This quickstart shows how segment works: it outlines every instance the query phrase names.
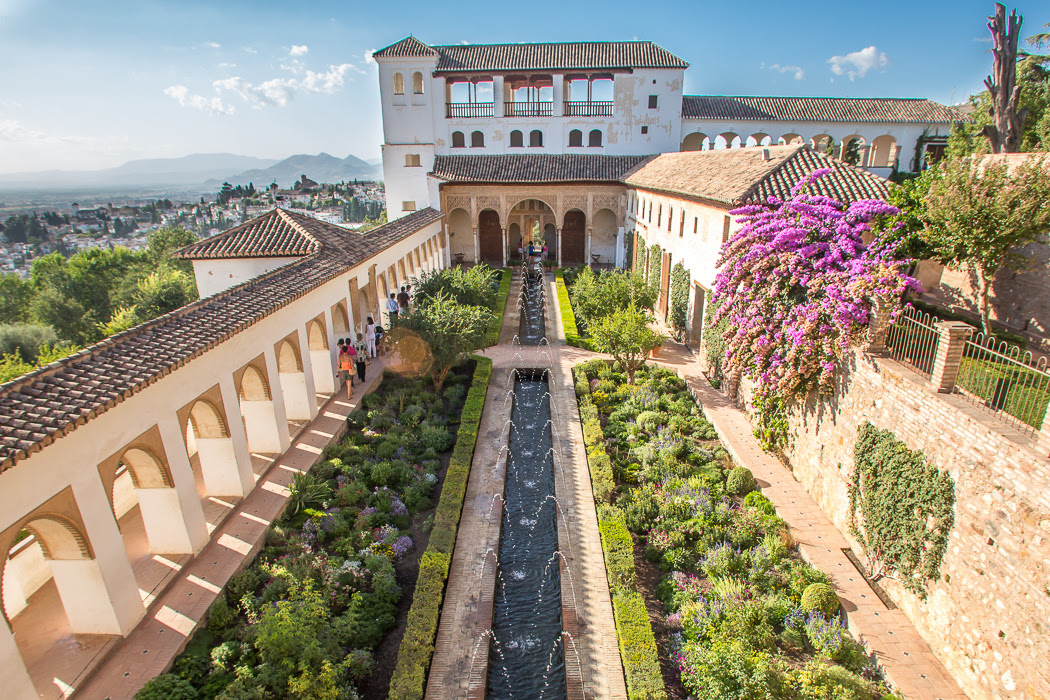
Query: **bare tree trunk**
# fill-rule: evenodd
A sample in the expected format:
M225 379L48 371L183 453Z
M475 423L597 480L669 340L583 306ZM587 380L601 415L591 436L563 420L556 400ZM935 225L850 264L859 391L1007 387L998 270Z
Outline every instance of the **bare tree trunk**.
M995 15L989 18L988 26L992 34L994 45L993 74L987 77L984 82L991 96L992 108L988 111L993 123L984 127L983 133L988 139L991 153L1014 153L1019 151L1027 109L1019 109L1020 87L1016 85L1017 44L1023 17L1016 14L1016 10L1011 10L1008 26L1004 4L996 3Z
M990 281L984 272L980 267L974 266L973 270L978 280L979 308L982 326L982 331L986 339L991 337L990 314Z

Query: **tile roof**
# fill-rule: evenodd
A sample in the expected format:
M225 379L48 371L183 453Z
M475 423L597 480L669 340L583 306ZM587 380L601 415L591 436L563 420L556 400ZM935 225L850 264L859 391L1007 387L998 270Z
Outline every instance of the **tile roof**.
M888 192L886 180L800 144L765 148L755 147L662 154L644 163L625 176L624 180L628 185L644 189L708 200L732 206L765 200L774 196L781 198L789 196L791 188L811 172L819 168L830 168L831 172L815 183L814 192L834 197L844 202L886 197ZM763 150L769 150L770 160L762 160Z
M298 217L282 209L275 209L259 217L211 237L196 242L174 252L173 257L184 259L202 259L256 257L282 257L307 255L316 251L319 244L297 222Z
M501 183L563 182L596 181L618 181L628 171L651 156L616 156L592 154L514 154L510 155L463 155L437 156L431 176L450 182Z
M683 119L731 120L853 122L918 123L948 124L958 121L972 121L969 117L954 109L926 99L912 98L863 98L732 96L703 95L699 96L683 96Z
M427 46L413 37L409 37L372 54L374 58L439 56L436 72L541 70L604 70L642 68L688 68L687 62L655 44L647 41L536 43L477 45L465 44Z
M315 253L233 288L194 303L105 340L77 353L0 386L0 472L112 407L267 316L443 216L440 212L428 207L366 233L361 234L290 212L283 212L319 244Z

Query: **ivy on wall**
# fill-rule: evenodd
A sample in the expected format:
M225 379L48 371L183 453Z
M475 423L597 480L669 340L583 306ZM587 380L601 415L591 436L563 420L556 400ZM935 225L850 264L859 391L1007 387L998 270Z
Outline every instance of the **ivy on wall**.
M637 243L636 247L637 255L635 270L644 275L646 270L647 250L644 238L639 234L637 237Z
M855 467L849 484L850 532L861 544L868 559L869 572L873 579L892 574L909 590L925 598L929 582L937 578L954 520L955 484L950 475L937 469L921 451L910 449L890 431L876 428L866 421L860 428L855 450Z
M648 251L648 255L650 263L649 268L648 280L651 288L659 291L661 283L662 250L658 244L653 244Z
M672 268L670 284L670 321L671 327L680 339L686 327L689 300L690 274L681 262L677 262Z

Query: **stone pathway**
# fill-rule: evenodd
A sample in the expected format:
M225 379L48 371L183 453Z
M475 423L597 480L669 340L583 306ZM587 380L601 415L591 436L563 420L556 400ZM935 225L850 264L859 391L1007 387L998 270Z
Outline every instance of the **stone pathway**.
M558 507L563 627L572 637L565 642L568 698L627 698L615 627L570 368L580 360L578 353L555 340L554 347L522 347L509 344L518 329L519 319L516 306L520 280L513 281L498 345L485 351L494 364L458 534L426 692L427 699L484 698L495 575L495 554L498 550L508 431L504 429L509 412L506 393L512 388L514 367L549 369L556 462L556 495ZM562 333L553 291L553 276L548 276L547 337L559 339Z
M888 609L843 552L850 545L803 487L779 460L761 449L746 415L728 398L711 387L693 356L680 344L668 340L660 351L656 364L677 370L684 379L736 463L751 470L758 481L763 494L773 502L779 515L786 521L805 561L829 575L842 603L850 632L873 650L889 681L906 698L961 700L967 698L902 611Z
M323 448L343 435L346 428L345 420L364 394L374 389L388 362L388 358L380 358L370 363L368 380L363 387L356 385L353 400L347 401L344 390L327 401L318 414L293 440L289 450L279 457L250 494L238 503L234 511L219 527L219 532L151 605L142 621L97 668L76 697L91 700L130 698L152 678L165 672L193 635L202 619L229 579L248 564L262 547L269 525L281 515L288 498L288 486L295 474L308 471L319 461Z

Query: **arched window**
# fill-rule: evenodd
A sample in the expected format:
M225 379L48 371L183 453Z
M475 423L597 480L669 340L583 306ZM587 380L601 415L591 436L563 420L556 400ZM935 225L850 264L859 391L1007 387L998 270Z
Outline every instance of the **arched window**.
M484 147L485 141L483 132L479 131L473 131L471 135L471 147Z
M452 148L460 148L465 147L465 137L462 131L456 131L452 133Z
M423 76L421 72L415 72L413 75L413 90L414 94L423 94L424 88Z
M523 147L523 133L519 130L513 130L510 135L510 147Z
M602 132L596 128L589 133L589 147L602 147Z
M543 136L542 131L538 130L534 130L530 132L530 147L543 147Z
M403 95L405 91L404 86L404 79L402 74L398 72L394 74L393 79L393 86L395 95Z
M570 131L569 136L569 147L583 147L582 131L574 129Z

